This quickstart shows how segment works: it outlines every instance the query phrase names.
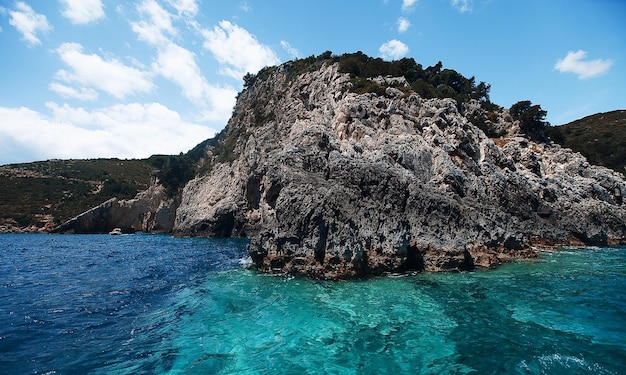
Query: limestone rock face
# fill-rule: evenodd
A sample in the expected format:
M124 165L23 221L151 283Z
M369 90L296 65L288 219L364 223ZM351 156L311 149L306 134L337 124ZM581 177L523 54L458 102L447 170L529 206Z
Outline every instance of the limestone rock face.
M154 185L139 194L134 198L129 200L120 200L113 198L81 214L58 227L53 231L63 233L107 233L119 227L124 233L130 233L138 231L149 232L170 232L173 226L176 208L178 204L177 199L168 198L163 187L159 185Z
M519 257L535 256L532 246L581 245L601 245L626 241L626 208L622 198L626 192L624 176L605 168L589 165L584 157L556 145L534 142L516 133L517 126L503 109L493 121L510 135L492 140L468 121L469 116L483 110L478 103L466 103L460 108L453 99L425 99L396 88L388 88L385 95L351 93L345 89L350 76L338 72L338 66L329 63L317 70L295 77L289 76L289 64L279 67L269 78L255 84L240 93L233 115L225 130L221 148L230 145L230 161L218 158L216 147L209 152L215 163L210 172L189 182L184 189L172 231L180 235L223 236L250 236L249 254L260 271L285 272L332 278L413 270L461 270L485 267Z

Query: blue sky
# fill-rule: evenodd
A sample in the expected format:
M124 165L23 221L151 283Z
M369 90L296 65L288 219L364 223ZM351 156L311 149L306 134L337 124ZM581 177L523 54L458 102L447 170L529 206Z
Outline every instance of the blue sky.
M626 0L445 0L277 1L139 0L0 0L0 164L60 158L94 158L103 157L142 158L158 153L177 154L214 135L226 125L246 71L255 73L262 67L329 51L340 54L359 51L389 60L410 56L425 67L442 61L444 66L491 85L491 100L506 108L520 100L530 100L548 111L548 120L556 126L598 112L626 109Z

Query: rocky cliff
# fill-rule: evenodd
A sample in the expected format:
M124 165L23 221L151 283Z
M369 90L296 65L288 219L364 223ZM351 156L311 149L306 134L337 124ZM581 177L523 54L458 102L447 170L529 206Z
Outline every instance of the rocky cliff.
M179 203L177 198L172 198L167 195L163 186L158 184L154 184L144 191L139 193L134 199L120 200L116 198L112 198L97 206L77 216L57 227L52 231L60 233L74 233L78 234L91 233L108 233L118 227L124 233L132 233L138 231L158 233L159 232L170 232L173 226L176 209Z
M454 99L425 99L411 91L403 77L376 78L383 92L358 94L346 89L351 86L350 75L340 72L337 62L327 61L321 68L295 75L289 62L271 71L241 92L232 117L216 144L209 148L205 164L211 170L189 182L183 189L173 228L175 234L198 236L251 236L249 252L255 266L266 272L285 272L332 278L413 270L460 270L491 266L513 258L534 256L533 246L600 245L626 242L626 207L623 202L626 186L623 176L605 168L590 165L585 158L550 142L536 142L519 133L519 126L504 109L489 113L475 100L459 105ZM480 115L505 135L493 140L468 119Z
M117 226L129 230L164 230L182 236L250 237L249 253L255 266L262 271L301 274L331 279L389 272L459 270L487 267L512 259L537 255L532 248L565 245L606 245L626 242L626 182L621 174L589 164L582 156L540 137L527 137L506 110L469 97L435 98L414 91L414 86L432 92L417 79L410 85L405 76L388 76L357 80L343 70L335 59L323 59L307 68L292 62L246 77L246 87L239 95L231 120L219 136L207 142L197 176L186 184L177 199L170 199L157 185L130 201L111 200L65 224L61 231L107 231ZM458 77L445 71L451 85L459 82Z

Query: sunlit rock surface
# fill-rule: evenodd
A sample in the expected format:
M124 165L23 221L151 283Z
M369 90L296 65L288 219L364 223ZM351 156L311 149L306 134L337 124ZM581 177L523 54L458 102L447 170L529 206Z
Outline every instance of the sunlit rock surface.
M189 182L183 191L173 230L180 235L219 236L251 236L249 252L254 263L262 271L291 273L333 278L412 270L462 270L485 267L519 257L535 256L532 248L568 244L598 245L623 242L626 236L626 211L622 198L626 190L624 177L608 169L589 165L584 157L550 143L537 143L518 134L518 127L503 109L493 121L508 134L500 139L490 139L467 118L481 109L478 102L464 104L462 115L453 99L427 99L390 87L384 96L352 93L344 89L350 76L339 73L337 65L327 64L321 69L292 78L288 76L289 65L282 66L267 79L242 91L223 138L232 143L232 160L215 164L210 172Z

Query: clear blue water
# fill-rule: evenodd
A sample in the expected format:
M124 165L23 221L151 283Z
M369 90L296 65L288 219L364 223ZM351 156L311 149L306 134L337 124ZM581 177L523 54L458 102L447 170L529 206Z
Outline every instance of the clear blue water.
M242 240L178 239L160 235L24 235L0 234L0 374L404 374L626 374L626 248L596 248L545 253L538 259L515 262L494 270L452 274L421 274L336 282L264 275L241 267L246 242Z

